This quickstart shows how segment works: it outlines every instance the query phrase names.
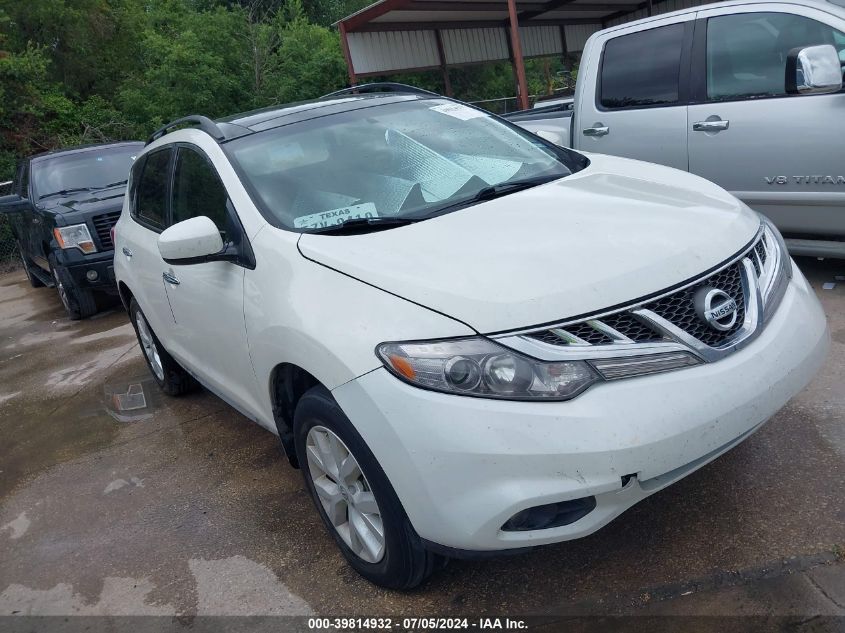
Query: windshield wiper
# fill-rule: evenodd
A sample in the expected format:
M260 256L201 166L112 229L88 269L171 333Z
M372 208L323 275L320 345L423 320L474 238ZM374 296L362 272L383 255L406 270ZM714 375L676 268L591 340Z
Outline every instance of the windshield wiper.
M308 231L308 233L317 234L335 233L356 232L365 232L368 230L376 230L389 227L407 225L421 220L423 218L405 217L373 217L371 218L351 218L337 224L317 228Z
M544 176L512 181L507 181L482 188L470 197L461 199L455 202L436 208L426 215L426 217L432 217L444 214L454 210L480 202L490 200L562 178L565 174L559 174L552 176Z
M67 195L71 193L86 191L91 191L91 188L87 187L78 187L74 188L65 189L41 195L40 198L45 198L58 195Z
M537 177L513 181L507 181L486 187L478 191L469 201L480 201L489 200L532 187L561 178L557 175L555 176L549 176Z
M102 189L106 189L117 186L126 184L128 179L124 179L115 182L103 185L99 185L93 188L98 190Z

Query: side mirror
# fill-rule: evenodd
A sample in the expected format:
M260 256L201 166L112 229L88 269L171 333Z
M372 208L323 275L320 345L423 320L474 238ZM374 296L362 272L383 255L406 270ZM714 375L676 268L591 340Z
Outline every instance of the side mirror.
M205 216L199 216L177 223L163 231L158 239L158 249L165 262L175 265L181 265L201 263L218 260L227 260L231 258L224 250L224 244L218 229L212 220Z
M839 92L842 88L843 82L843 72L841 62L834 46L827 44L800 48L794 48L788 53L786 67L786 93L791 94L826 94Z
M20 210L22 203L24 203L28 200L17 194L11 194L9 195L0 196L0 213L9 213Z

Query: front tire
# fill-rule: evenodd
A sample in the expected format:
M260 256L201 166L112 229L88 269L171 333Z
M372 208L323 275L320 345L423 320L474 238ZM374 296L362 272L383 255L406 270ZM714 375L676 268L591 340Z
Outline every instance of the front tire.
M419 585L444 563L445 559L425 549L411 525L397 496L384 472L364 441L327 390L320 385L308 391L299 402L294 415L295 446L306 486L323 521L349 564L361 575L374 584L391 589L410 589Z
M141 350L150 371L160 388L166 393L173 396L179 396L192 390L195 385L195 381L167 352L163 347L153 331L134 297L130 301L129 312L131 321L135 330Z
M66 312L71 320L80 320L94 315L97 311L97 305L92 292L88 290L76 287L70 275L65 268L58 266L56 258L50 254L49 261L50 267L60 299Z

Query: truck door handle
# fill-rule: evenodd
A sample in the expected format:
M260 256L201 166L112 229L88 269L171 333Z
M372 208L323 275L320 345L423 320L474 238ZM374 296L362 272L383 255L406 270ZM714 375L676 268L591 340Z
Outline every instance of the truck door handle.
M173 285L178 285L181 283L178 279L173 273L169 272L163 272L162 277L164 280L166 282Z
M608 126L601 126L597 125L597 126L583 129L583 134L586 136L595 137L599 137L607 135L610 131Z
M709 120L705 121L701 121L693 123L693 130L695 131L714 132L729 129L730 120Z
M122 249L123 254L125 255L127 259L131 259L133 255L132 251L128 248L124 246Z

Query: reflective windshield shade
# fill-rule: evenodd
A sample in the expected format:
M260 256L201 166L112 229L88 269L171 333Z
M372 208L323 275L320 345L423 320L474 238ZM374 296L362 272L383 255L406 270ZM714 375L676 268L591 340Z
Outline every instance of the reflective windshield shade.
M38 160L31 171L36 196L40 198L61 191L83 189L97 189L127 180L130 168L137 154L143 148L139 145L97 148L65 155L59 155Z
M553 147L481 111L450 101L436 99L407 101L365 108L284 126L244 137L227 144L230 155L250 187L254 200L273 224L297 231L317 230L354 218L423 218L465 200L470 202L483 189L509 181L560 178L582 168L586 161L580 155Z

